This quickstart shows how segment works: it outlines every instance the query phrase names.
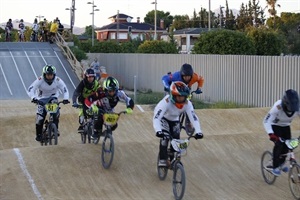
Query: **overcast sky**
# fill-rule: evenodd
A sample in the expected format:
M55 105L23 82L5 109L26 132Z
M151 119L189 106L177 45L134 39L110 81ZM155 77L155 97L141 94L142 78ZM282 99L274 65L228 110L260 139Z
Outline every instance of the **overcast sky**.
M50 21L51 21L58 16L63 24L70 24L70 11L64 10L71 7L72 0L0 0L0 23L6 22L10 18L13 20L22 18L27 22L33 23L35 17L40 16ZM148 12L155 9L155 4L150 4L156 0L94 0L94 3L100 11L95 12L94 19L94 25L98 27L109 24L111 22L107 19L116 14L118 10L121 13L127 14L133 18L132 22L136 22L138 16L141 18L141 23ZM195 9L198 13L201 7L208 9L209 7L209 0L157 0L157 9L165 12L169 11L171 15L182 15L187 14L191 16ZM92 24L92 5L87 4L88 0L75 0L75 22L74 26L79 27L84 27ZM278 0L278 4L282 7L277 9L279 13L284 12L293 12L300 13L300 0ZM228 0L228 5L230 9L239 9L242 2L247 4L249 0ZM211 0L211 10L215 10L221 6L225 6L225 0ZM260 5L265 8L266 5L266 0L260 0Z

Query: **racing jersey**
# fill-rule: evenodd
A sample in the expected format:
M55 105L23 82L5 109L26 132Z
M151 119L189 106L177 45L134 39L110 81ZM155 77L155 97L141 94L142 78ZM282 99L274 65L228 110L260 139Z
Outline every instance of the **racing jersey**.
M184 82L181 76L180 71L176 71L171 77L169 74L163 76L162 79L162 80L164 87L169 89L172 82L179 81ZM204 83L204 79L203 77L198 75L198 74L194 72L192 77L189 83L187 84L190 89L194 83L197 83L197 88L202 88Z
M46 82L42 76L40 76L30 85L27 92L29 97L32 99L35 98L40 99L45 98L49 98L50 96L54 97L58 97L59 95L59 91L61 91L63 95L63 99L67 100L68 98L69 100L69 93L67 88L63 80L56 76L51 85L50 85Z
M154 110L153 123L153 125L155 132L162 131L161 122L161 120L163 117L171 121L179 121L179 117L182 113L186 112L194 128L196 133L202 133L200 122L197 116L194 111L193 104L189 101L187 101L182 108L183 109L178 109L170 100L170 96L166 95L156 106Z
M113 111L115 106L117 105L119 101L122 101L126 103L127 108L129 108L133 109L134 107L134 103L132 99L128 96L126 94L123 90L117 90L115 95L113 96L115 97L108 97L104 89L103 88L99 88L96 93L94 93L86 98L84 102L85 102L85 105L89 108L94 104L101 108L105 111Z
M300 111L295 112L291 112L291 113L287 115L283 110L282 105L282 100L279 100L275 102L275 103L263 120L263 124L266 132L268 133L266 134L272 133L274 132L272 128L272 125L281 126L281 127L290 126L292 120L298 116L300 117Z
M85 98L92 94L92 93L97 91L97 90L100 86L98 81L94 81L94 85L93 85L92 89L89 89L85 87L85 85L84 80L82 80L77 87L74 92L72 98L73 103L77 101L76 100L78 97L78 102L83 103L84 99Z

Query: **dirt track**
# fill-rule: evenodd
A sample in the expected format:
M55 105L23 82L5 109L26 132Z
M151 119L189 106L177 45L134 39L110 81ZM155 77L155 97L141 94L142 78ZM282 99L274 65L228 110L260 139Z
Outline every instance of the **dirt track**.
M80 143L80 135L76 133L78 125L77 110L68 105L62 107L61 113L59 145L55 146L42 147L34 140L35 134L35 106L28 101L0 101L0 199L7 200L23 200L40 199L51 200L55 199L70 200L85 199L89 200L96 199L115 200L126 199L164 199L169 200L173 199L170 173L165 181L160 181L157 176L156 167L156 161L158 149L158 140L155 136L152 126L152 111L144 107L145 112L140 112L137 107L132 115L125 115L121 117L118 128L114 134L115 144L115 157L110 170L103 169L100 162L100 152L101 142L97 145ZM187 186L184 199L248 199L265 199L293 199L288 187L287 175L283 175L271 186L267 185L262 178L260 170L260 156L265 149L271 149L272 145L265 134L262 125L262 119L268 108L252 108L250 109L208 110L197 110L205 136L201 141L192 140L188 153L182 160L184 164L187 178ZM298 118L293 124L292 129L295 135L300 133L300 122ZM20 164L17 156L21 157L24 165ZM120 105L117 109L122 109L124 105ZM296 157L299 159L299 152Z

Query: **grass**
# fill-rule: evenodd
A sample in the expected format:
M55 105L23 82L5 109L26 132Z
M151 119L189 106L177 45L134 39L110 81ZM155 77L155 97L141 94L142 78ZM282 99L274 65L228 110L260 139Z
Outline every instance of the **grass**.
M249 108L250 106L238 104L234 102L223 102L207 103L197 99L192 99L195 109L221 109L240 108ZM136 104L156 104L164 97L164 93L162 92L154 92L148 91L146 92L137 92L135 105ZM134 99L134 95L132 94L127 94L133 99Z

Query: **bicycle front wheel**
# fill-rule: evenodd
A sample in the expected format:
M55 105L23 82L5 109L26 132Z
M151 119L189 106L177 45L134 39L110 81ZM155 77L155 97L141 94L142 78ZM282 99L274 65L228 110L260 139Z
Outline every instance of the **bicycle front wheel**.
M273 156L271 152L270 151L266 151L262 154L261 161L261 169L262 175L266 183L270 185L274 183L276 179L276 176L272 174L273 166Z
M58 131L56 125L54 123L50 123L48 129L48 133L49 145L52 145L52 143L55 145L59 144L58 143Z
M295 198L299 200L300 198L300 173L299 175L300 170L300 166L297 164L293 164L291 168L290 169L288 177L289 187L292 194Z
M111 166L114 156L114 142L113 137L111 133L107 133L104 138L102 145L102 151L101 158L102 164L105 169L107 169Z
M172 183L173 189L173 193L175 197L176 200L181 200L183 198L185 190L186 182L185 172L182 163L178 162L174 164L174 170Z

